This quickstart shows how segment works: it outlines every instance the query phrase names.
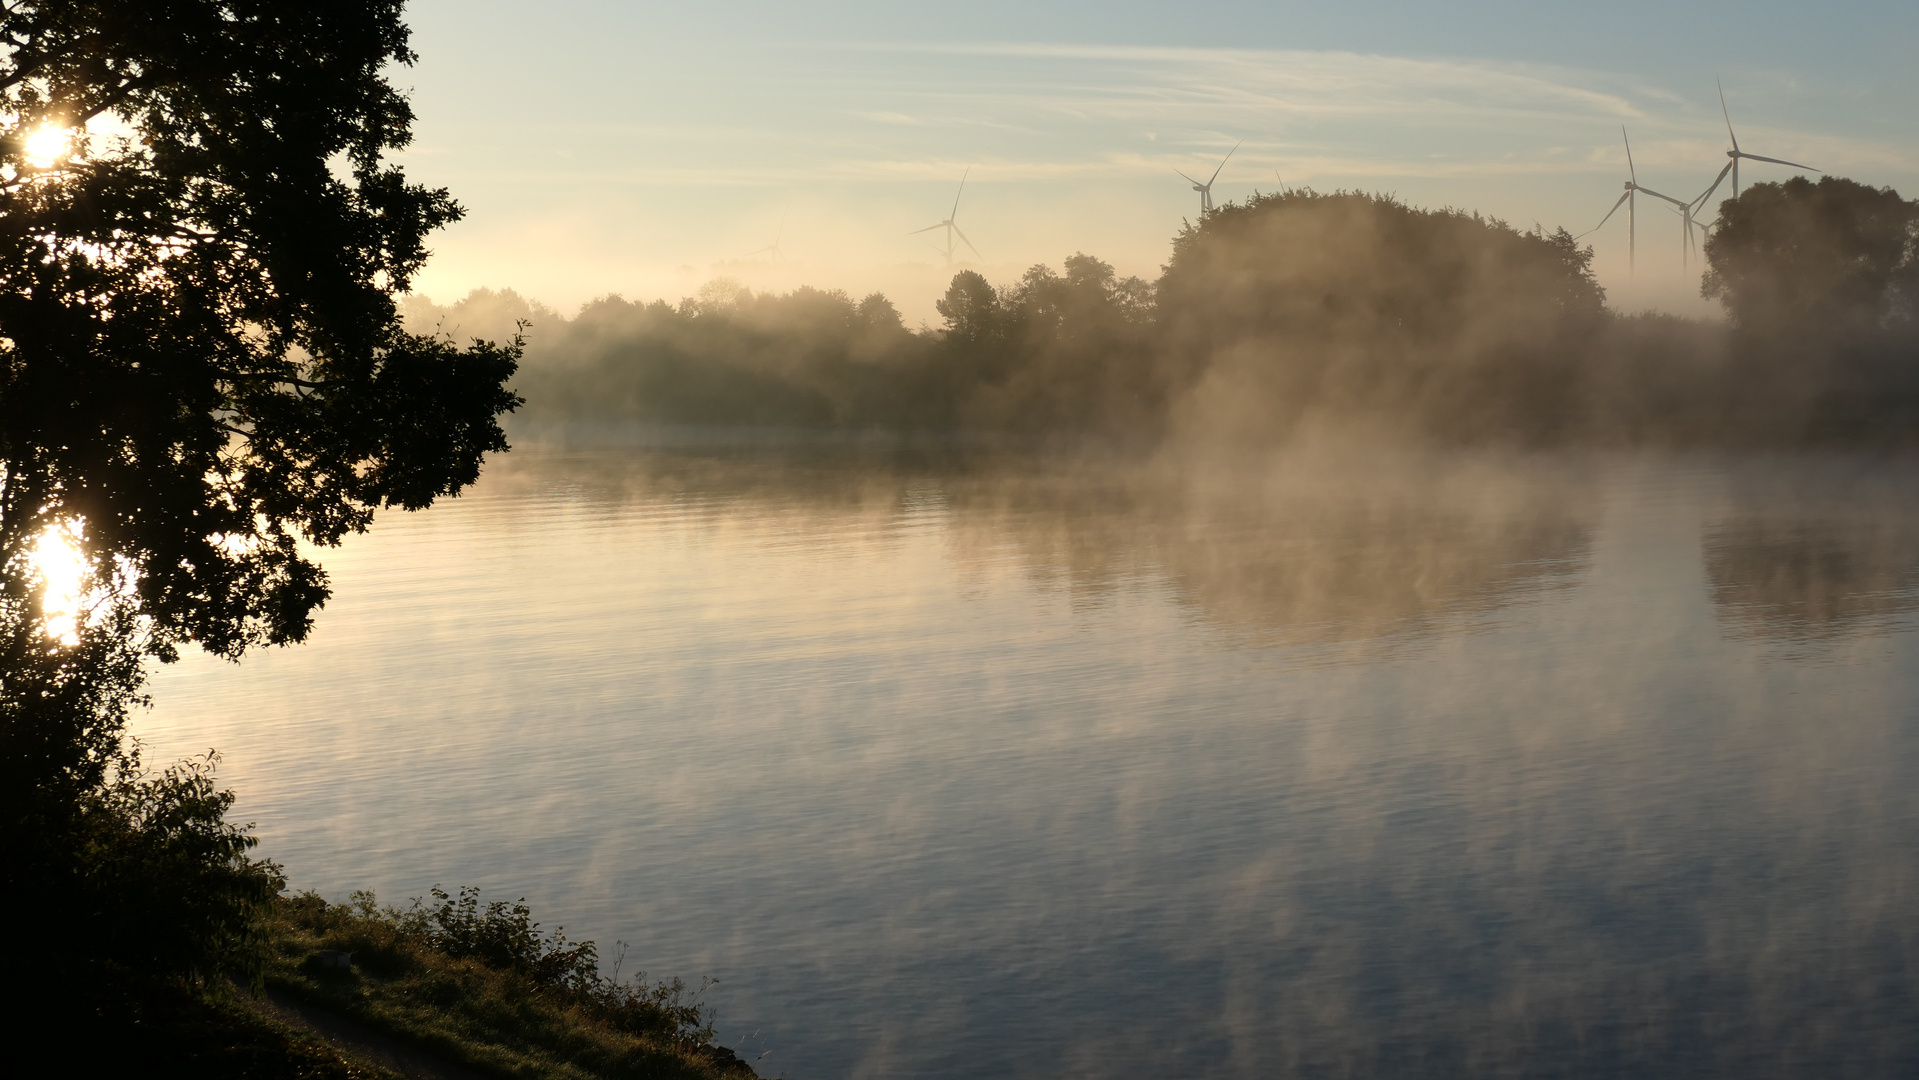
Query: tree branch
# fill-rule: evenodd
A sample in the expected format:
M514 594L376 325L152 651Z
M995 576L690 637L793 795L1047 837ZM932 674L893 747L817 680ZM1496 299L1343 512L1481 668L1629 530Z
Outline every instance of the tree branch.
M286 384L307 389L318 389L325 388L325 384L301 379L288 375L280 375L264 372L223 372L220 377L234 381L251 380Z
M96 106L72 121L70 126L79 127L83 126L92 119L123 102L135 92L151 84L154 80L150 72L136 77L123 83Z

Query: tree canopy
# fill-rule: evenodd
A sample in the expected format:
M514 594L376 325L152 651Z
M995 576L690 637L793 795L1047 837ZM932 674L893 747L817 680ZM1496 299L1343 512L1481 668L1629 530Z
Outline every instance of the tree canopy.
M170 658L189 641L222 656L302 639L327 592L325 575L300 545L329 545L366 526L380 507L421 508L475 480L485 453L506 448L497 417L517 403L506 385L519 356L518 342L470 344L403 332L393 300L427 258L426 236L462 214L447 192L412 183L386 156L409 142L412 112L384 73L412 61L399 0L12 0L0 8L0 689L11 797L45 784L76 791L99 779L147 657ZM49 535L76 550L89 600L66 641L48 631L42 560Z
M1719 224L1704 247L1710 267L1702 283L1703 296L1720 299L1737 325L1745 329L1798 337L1810 334L1829 340L1879 333L1894 323L1911 323L1919 296L1919 202L1904 200L1891 188L1874 188L1842 177L1826 176L1814 182L1800 176L1781 183L1755 184L1719 206Z
M975 342L989 339L998 329L999 304L997 292L984 276L974 271L960 271L953 277L945 294L936 304L936 309L947 322L949 337L958 341Z
M1283 432L1306 410L1393 415L1447 433L1544 432L1565 424L1579 368L1574 358L1604 319L1603 291L1591 277L1591 249L1579 247L1564 229L1520 231L1502 222L1459 211L1416 209L1384 195L1297 190L1226 205L1180 233L1157 289L1164 349L1183 377L1198 382L1206 411L1253 432Z

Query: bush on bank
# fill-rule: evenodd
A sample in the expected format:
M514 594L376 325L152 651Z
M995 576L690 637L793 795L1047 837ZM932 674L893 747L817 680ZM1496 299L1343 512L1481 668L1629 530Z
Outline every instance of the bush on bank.
M712 1045L711 1016L681 980L648 984L643 973L624 981L601 974L593 942L571 942L559 931L542 935L524 903L480 902L478 889L463 889L454 897L437 888L405 909L380 905L372 893L356 893L347 904L330 904L310 893L277 901L263 927L270 943L267 985L485 1071L504 1076L532 1078L702 1078L753 1073L729 1051ZM315 957L324 951L351 955L351 967L326 967Z

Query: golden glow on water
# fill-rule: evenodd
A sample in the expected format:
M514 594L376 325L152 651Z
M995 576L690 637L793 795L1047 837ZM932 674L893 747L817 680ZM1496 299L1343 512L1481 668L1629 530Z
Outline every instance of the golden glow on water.
M36 543L29 560L38 583L43 592L43 614L47 634L66 645L77 644L89 568L78 544L84 529L79 523L69 522L46 529Z

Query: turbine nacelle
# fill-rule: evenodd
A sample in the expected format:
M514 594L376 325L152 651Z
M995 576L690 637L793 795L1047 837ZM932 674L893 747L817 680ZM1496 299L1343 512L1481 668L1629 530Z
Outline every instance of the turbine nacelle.
M1636 183L1636 169L1631 154L1629 138L1622 124L1622 137L1629 166L1629 179L1623 183L1623 193L1597 225L1574 238L1579 239L1603 228L1622 205L1628 208L1629 250L1629 274L1636 263L1636 194L1644 190L1649 195L1664 198Z
M1623 193L1594 228L1579 235L1578 239L1597 231L1606 224L1622 205L1628 209L1629 247L1629 273L1636 264L1636 196L1641 193L1666 203L1682 215L1682 267L1693 245L1691 230L1695 222L1691 215L1693 203L1680 200L1637 183L1635 166L1631 153L1629 137L1622 124L1622 140L1628 161L1629 179L1622 184Z
M1740 148L1731 122L1722 84L1716 79L1731 148L1724 153L1730 160L1713 183L1694 203L1702 207L1724 179L1730 174L1732 183L1732 198L1736 200L1739 195L1740 186L1738 172L1741 159L1777 164L1823 174L1821 170L1806 165L1745 152Z
M1622 136L1628 161L1629 179L1623 183L1623 193L1597 225L1576 238L1582 238L1604 227L1622 205L1628 209L1629 247L1629 270L1636 262L1636 196L1641 193L1667 203L1682 220L1682 266L1686 265L1690 255L1696 248L1693 231L1696 226L1705 235L1710 225L1699 220L1694 214L1707 204L1720 185L1730 176L1733 184L1733 198L1738 198L1738 167L1742 159L1764 162L1820 173L1811 166L1745 152L1738 144L1721 86L1719 92L1724 116L1732 148L1724 153L1729 160L1709 187L1700 195L1690 200L1680 200L1638 184L1628 136L1622 125Z
M957 210L967 177L970 176L970 165L963 176L948 218L926 228L911 231L907 235L916 235L942 229L946 230L946 245L944 249L935 248L936 251L942 251L947 266L951 266L955 249L954 240L956 236L983 263L983 256L959 228L956 223Z
M1172 170L1192 185L1192 190L1200 194L1202 215L1215 209L1211 198L1211 187L1226 163L1243 142L1241 139L1225 156L1208 181L1202 183L1177 169Z

